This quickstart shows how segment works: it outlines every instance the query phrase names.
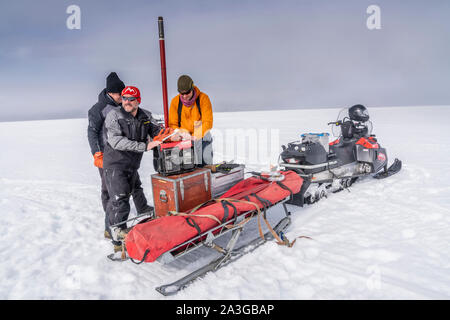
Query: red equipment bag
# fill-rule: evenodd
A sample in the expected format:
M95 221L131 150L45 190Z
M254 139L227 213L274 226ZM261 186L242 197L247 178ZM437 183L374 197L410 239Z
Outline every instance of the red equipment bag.
M164 253L212 228L217 226L239 215L256 209L256 205L260 208L267 208L291 195L299 192L303 182L302 178L292 171L280 172L286 177L280 182L272 182L255 177L248 178L238 183L218 199L209 201L201 206L181 215L164 216L135 226L128 234L125 241L127 251L130 258L141 261L152 262ZM231 200L244 200L239 202L235 202Z

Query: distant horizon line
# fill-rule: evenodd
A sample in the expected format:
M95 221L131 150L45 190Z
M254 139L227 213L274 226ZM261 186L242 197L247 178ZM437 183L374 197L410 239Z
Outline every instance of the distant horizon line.
M328 109L341 109L345 107L333 106L327 106L309 107L305 106L303 107L278 107L281 109L274 109L270 110L266 109L237 110L233 111L212 111L215 113L226 113L249 112L269 112L278 111L301 110ZM81 119L87 119L87 115L84 117L80 117L62 116L56 115L54 116L38 118L31 117L27 119L6 119L4 120L0 119L0 123L5 122L12 122L35 121L60 120ZM403 105L381 106L371 106L370 109L377 108L389 108L424 107L450 107L450 104L446 105ZM156 115L161 116L164 114L153 112ZM143 107L146 109L151 109L151 107Z

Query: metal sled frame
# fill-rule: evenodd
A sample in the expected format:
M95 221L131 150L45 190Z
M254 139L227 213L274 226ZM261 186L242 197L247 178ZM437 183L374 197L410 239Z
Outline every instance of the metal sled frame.
M235 246L243 230L245 224L239 225L246 217L251 217L251 219L258 216L257 210L252 210L241 214L235 218L206 231L166 252L157 259L160 263L167 264L178 258L203 246L213 249L221 253L220 257L180 279L172 283L155 288L160 293L165 296L172 295L189 285L193 281L203 276L210 271L215 271L229 263L254 250L267 241L273 239L273 235L269 232L265 233L263 239L259 236L248 243L240 247L235 249ZM285 202L289 200L290 196L274 204L265 210L272 208L278 204L282 204L286 217L282 218L273 229L279 235L283 238L283 233L291 223L290 213L287 208ZM224 249L212 242L230 232L232 232L231 238L228 242ZM235 226L228 229L227 226Z

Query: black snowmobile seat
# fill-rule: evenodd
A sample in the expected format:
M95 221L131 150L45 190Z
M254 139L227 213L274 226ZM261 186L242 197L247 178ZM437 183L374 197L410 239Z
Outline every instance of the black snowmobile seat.
M346 139L340 139L339 142L333 145L330 145L330 154L334 154L334 158L338 160L339 161L339 165L342 165L350 163L355 161L355 155L354 150L355 142L357 141L353 136L352 138Z

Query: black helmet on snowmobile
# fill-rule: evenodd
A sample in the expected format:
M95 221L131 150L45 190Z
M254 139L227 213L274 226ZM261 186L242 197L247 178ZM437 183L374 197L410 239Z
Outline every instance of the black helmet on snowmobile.
M350 107L348 111L350 119L354 121L365 122L369 120L369 114L367 108L362 105L358 104L351 107Z

